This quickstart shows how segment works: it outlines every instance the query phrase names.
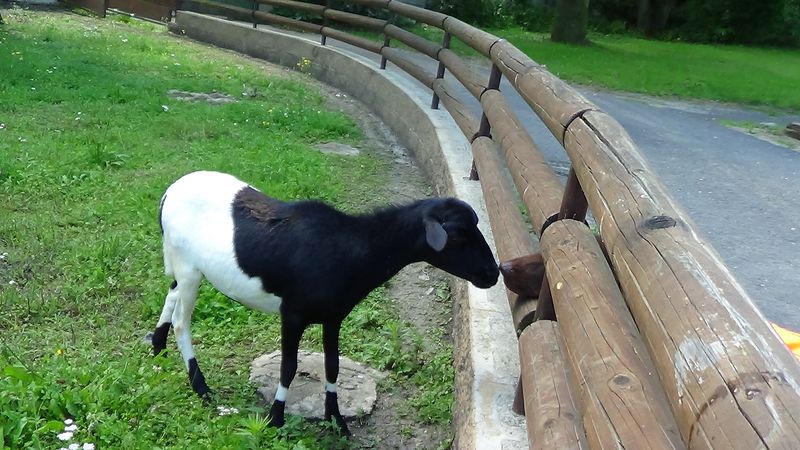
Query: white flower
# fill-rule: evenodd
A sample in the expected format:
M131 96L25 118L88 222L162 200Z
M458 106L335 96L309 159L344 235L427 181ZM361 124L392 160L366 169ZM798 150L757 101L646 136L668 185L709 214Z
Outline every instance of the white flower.
M6 125L4 123L0 123L0 130L5 129Z
M238 408L232 407L218 406L217 408L219 416L223 416L233 414L238 414L239 412Z
M166 105L161 105L162 108L164 112L165 112L169 111L169 107Z
M78 430L78 426L75 424L70 424L64 428L64 431L70 432L74 432Z
M62 441L66 441L70 440L73 436L73 433L71 432L64 432L57 435L57 438Z
M128 39L127 38L123 38L122 41L123 43L127 43L128 41Z
M95 450L95 445L92 443L84 443L82 449L85 450Z
M78 450L80 447L81 446L77 443L73 443L68 446L68 449L71 450Z

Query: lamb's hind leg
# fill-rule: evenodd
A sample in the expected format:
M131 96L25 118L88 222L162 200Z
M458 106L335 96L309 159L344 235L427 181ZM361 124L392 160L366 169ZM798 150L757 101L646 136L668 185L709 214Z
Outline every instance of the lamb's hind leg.
M178 277L178 294L177 303L173 313L172 319L178 346L187 368L191 386L198 395L203 397L210 392L208 386L196 360L191 337L191 323L192 313L197 299L197 295L202 276L199 271L191 270Z
M167 294L162 312L152 336L152 343L154 356L160 354L166 347L166 343L169 331L172 324L172 317L179 295L177 281L173 281Z

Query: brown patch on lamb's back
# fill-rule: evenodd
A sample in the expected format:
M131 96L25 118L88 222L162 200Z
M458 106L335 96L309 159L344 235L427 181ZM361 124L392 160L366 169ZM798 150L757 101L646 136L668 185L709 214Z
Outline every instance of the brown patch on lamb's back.
M250 217L263 222L273 222L280 219L279 214L280 207L285 203L281 201L268 196L250 186L247 186L239 191L236 195L233 202L233 207L246 212Z

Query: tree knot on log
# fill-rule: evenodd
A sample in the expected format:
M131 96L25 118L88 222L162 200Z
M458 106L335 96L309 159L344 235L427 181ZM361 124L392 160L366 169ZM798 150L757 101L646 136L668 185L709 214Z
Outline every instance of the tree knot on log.
M677 225L677 221L672 217L663 215L653 216L645 220L642 225L644 229L663 229L673 227Z
M616 385L619 386L626 386L630 383L630 379L631 378L626 375L622 374L618 374L612 378L612 382Z

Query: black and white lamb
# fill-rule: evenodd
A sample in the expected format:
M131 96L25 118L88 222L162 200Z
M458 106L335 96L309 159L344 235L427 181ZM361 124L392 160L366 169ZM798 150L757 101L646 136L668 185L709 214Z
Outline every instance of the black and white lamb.
M345 214L323 203L312 201L285 202L271 198L231 175L207 171L188 174L169 186L161 201L160 220L162 230L165 273L174 278L152 339L154 354L164 351L170 326L174 326L177 343L187 368L192 389L201 397L210 392L195 357L189 328L201 280L205 277L222 293L247 307L268 313L279 313L281 317L282 353L280 382L270 413L270 424L283 426L286 394L297 369L297 352L301 337L308 324L322 324L326 377L325 420L333 418L346 435L349 431L339 411L336 390L339 360L338 342L341 322L369 292L385 282L408 264L423 261L469 281L479 288L489 288L497 282L499 271L494 256L477 226L478 217L468 204L453 198L419 200L406 206L392 207L367 215L353 216Z

